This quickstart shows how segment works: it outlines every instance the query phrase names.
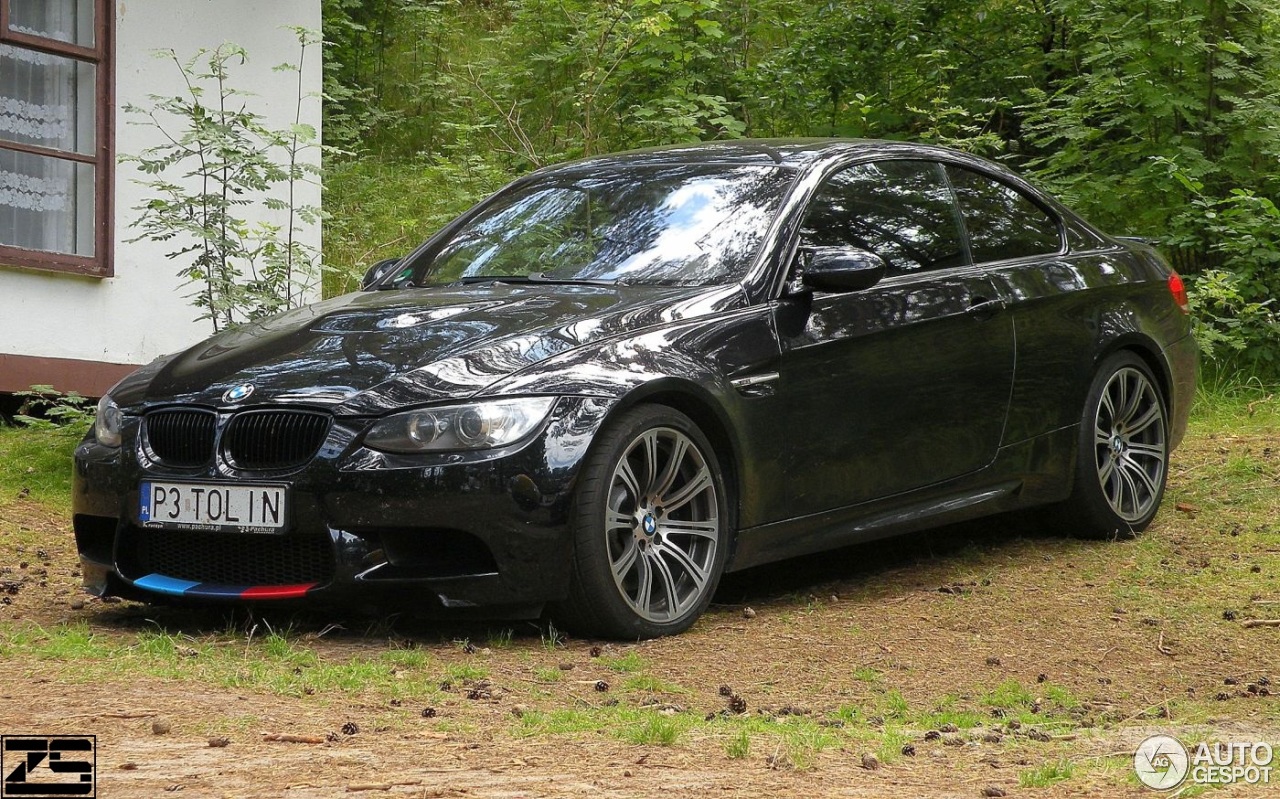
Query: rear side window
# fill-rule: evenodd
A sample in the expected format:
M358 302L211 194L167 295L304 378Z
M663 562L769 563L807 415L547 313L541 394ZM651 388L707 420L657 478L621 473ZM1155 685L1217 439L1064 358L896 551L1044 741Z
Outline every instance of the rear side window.
M938 164L918 161L884 161L849 167L831 176L818 191L807 212L802 230L801 245L855 247L871 251L881 256L889 266L890 274L904 274L967 264L951 193Z
M976 172L949 165L945 167L956 195L967 230L973 262L981 263L1056 253L1061 250L1062 234L1057 220L1029 198L1013 187Z

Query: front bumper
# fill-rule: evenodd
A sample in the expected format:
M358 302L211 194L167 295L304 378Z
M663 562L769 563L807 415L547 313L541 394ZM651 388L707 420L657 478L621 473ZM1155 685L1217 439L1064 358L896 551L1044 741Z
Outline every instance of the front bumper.
M361 447L360 438L369 420L336 420L320 453L301 470L269 478L288 485L290 524L280 533L236 533L151 528L138 521L139 486L143 480L261 481L212 465L203 473L164 471L139 456L137 419L126 426L121 448L105 448L89 437L75 451L73 520L85 587L90 593L150 600L167 597L201 601L304 601L311 603L411 603L411 611L477 608L533 608L566 596L573 547L567 515L579 465L610 404L592 398L561 398L544 428L526 443L505 450L464 455L388 456Z

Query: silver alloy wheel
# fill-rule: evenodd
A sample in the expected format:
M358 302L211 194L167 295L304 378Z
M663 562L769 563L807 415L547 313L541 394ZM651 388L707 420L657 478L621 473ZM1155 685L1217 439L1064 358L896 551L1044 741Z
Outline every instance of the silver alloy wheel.
M1127 365L1113 374L1102 391L1097 409L1094 433L1097 473L1106 502L1123 521L1136 522L1147 517L1159 499L1165 474L1167 453L1164 409L1157 389L1143 372Z
M662 623L677 620L699 605L711 584L722 533L716 483L706 456L686 434L668 427L655 427L642 432L628 445L613 472L609 488L604 534L614 583L631 609L646 621Z

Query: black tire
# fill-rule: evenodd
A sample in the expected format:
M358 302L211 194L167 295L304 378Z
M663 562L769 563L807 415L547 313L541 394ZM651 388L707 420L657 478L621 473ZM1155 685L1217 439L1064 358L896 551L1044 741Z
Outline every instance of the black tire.
M1147 528L1158 510L1164 491L1168 468L1169 440L1167 401L1150 367L1133 352L1121 351L1109 356L1099 367L1088 392L1081 419L1073 493L1060 508L1059 526L1074 536L1093 539L1132 538Z
M636 640L680 633L689 628L707 607L723 572L729 541L728 504L722 471L708 439L686 415L664 405L640 405L621 414L601 431L583 465L575 492L570 521L574 529L574 559L568 599L552 608L553 618L577 635Z

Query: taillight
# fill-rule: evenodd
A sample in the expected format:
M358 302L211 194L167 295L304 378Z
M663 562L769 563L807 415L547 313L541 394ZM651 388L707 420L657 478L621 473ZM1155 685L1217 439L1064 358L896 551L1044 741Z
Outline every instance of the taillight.
M1168 286L1175 302L1183 313L1189 313L1190 309L1188 297L1185 285L1183 280L1178 273L1172 272L1168 280Z

